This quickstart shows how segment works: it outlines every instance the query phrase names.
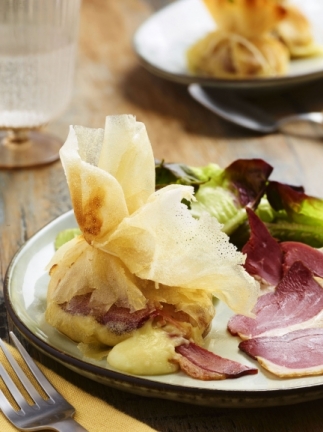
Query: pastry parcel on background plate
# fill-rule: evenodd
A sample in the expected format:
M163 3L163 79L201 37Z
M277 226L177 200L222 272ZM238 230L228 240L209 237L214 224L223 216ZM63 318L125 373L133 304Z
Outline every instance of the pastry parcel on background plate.
M187 54L189 69L195 74L206 75L221 78L229 78L233 79L275 76L286 73L289 62L289 55L287 47L279 40L270 33L284 17L286 13L284 7L273 0L203 0L206 6L215 21L217 28L195 43L189 50Z
M288 1L283 0L279 2L283 5L285 12L285 17L278 23L273 32L286 46L290 54L291 59L315 56L323 53L322 47L315 43L310 22L300 9Z
M129 115L107 117L105 129L93 129L77 126L71 127L68 138L61 150L61 159L66 175L75 215L82 234L59 247L49 265L51 279L48 290L46 318L50 324L75 341L88 353L95 346L114 347L107 355L109 365L121 371L142 375L164 374L176 371L180 368L188 374L199 379L222 379L258 372L255 368L222 358L220 353L212 353L203 348L203 341L210 328L215 313L214 296L226 303L234 312L249 315L258 297L259 284L244 269L245 256L229 242L229 238L221 229L222 225L206 212L198 218L193 217L188 206L194 198L193 186L171 185L155 191L155 162L145 126Z
M285 0L203 0L216 25L216 29L199 40L189 49L187 54L188 66L192 73L211 77L232 79L266 77L272 77L284 75L288 70L290 59L314 56L323 53L322 48L315 43L312 32L311 24L306 17L296 6Z

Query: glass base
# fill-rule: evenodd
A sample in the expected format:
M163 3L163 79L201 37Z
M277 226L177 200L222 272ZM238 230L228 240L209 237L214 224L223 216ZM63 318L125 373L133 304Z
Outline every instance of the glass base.
M60 139L56 137L43 132L33 131L27 131L23 138L18 140L13 138L14 134L10 135L7 131L2 131L0 134L0 169L3 168L9 169L20 168L33 167L48 164L58 160L59 158L59 151L63 143Z

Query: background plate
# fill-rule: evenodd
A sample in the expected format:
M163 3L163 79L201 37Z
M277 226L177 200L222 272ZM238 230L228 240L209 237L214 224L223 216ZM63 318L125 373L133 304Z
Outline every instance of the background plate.
M222 407L246 407L269 406L296 403L323 397L323 376L289 379L280 379L260 369L258 374L220 381L201 381L193 379L180 372L171 375L141 377L124 374L110 368L105 361L97 361L83 358L75 343L47 324L44 319L44 313L46 306L46 295L49 278L45 268L54 253L54 239L59 232L67 228L75 227L76 223L72 212L68 212L55 220L34 235L16 254L8 270L4 288L6 307L12 319L23 336L42 352L82 375L110 386L145 396L156 397L204 405ZM258 367L258 364L238 350L239 339L230 336L226 330L226 325L231 312L224 304L219 303L213 325L213 329L207 339L208 348L225 357Z
M323 56L297 60L292 60L288 73L283 77L233 80L198 77L190 74L186 66L186 51L192 44L209 32L216 28L214 21L201 0L180 0L167 6L153 15L136 31L133 41L134 49L142 63L149 71L164 78L184 84L195 82L205 85L238 90L255 89L280 89L310 82L323 76ZM301 9L310 21L316 43L323 45L323 2L319 0L291 0L290 3L294 4Z

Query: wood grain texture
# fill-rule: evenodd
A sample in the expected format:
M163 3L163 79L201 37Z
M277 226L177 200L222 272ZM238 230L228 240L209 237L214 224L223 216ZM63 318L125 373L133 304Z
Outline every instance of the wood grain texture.
M132 48L132 37L137 27L159 7L170 2L154 0L83 0L82 5L78 55L73 98L69 107L63 116L48 126L50 131L65 140L70 123L93 127L103 127L106 115L128 113L133 114L146 125L156 158L172 161L180 161L194 165L203 165L212 161L224 166L238 158L262 158L274 166L274 179L293 184L303 184L308 192L323 197L322 182L323 152L321 139L300 135L308 131L302 128L297 134L281 134L259 135L230 124L209 112L190 98L185 87L153 76L141 67ZM105 400L119 409L163 432L321 432L323 423L321 400L293 406L247 410L222 410L188 405L175 402L147 399L105 387L70 372L56 362L43 357L36 351L30 348L34 355L81 387ZM6 270L14 254L23 243L47 223L71 208L71 204L63 170L60 161L45 167L25 170L0 171L0 277L2 286ZM251 97L252 102L277 117L303 111L321 110L323 97L323 80L286 93L259 95ZM0 330L8 329L3 303L0 298Z

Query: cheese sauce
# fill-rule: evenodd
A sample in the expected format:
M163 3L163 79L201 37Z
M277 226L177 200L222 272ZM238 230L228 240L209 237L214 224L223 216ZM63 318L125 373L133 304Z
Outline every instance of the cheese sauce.
M121 371L137 375L158 375L172 373L178 371L178 365L168 361L175 356L175 346L178 345L178 337L172 338L164 331L159 328L152 327L151 322L147 322L142 328L138 329L132 337L116 345L110 352L107 358L108 363L113 367Z

